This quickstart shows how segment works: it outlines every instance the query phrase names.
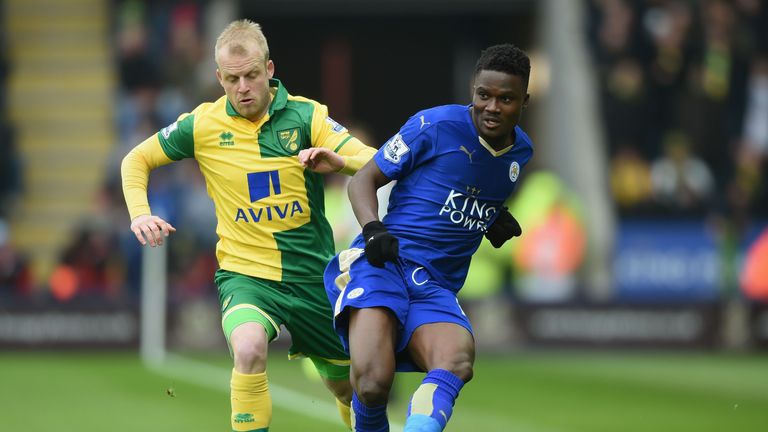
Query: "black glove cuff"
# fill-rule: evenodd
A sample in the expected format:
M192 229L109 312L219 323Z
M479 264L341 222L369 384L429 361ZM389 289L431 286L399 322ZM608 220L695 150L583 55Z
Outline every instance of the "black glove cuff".
M381 221L375 220L370 222L369 222L363 227L362 232L365 243L367 244L370 240L373 237L377 234L388 232L388 231L384 224Z

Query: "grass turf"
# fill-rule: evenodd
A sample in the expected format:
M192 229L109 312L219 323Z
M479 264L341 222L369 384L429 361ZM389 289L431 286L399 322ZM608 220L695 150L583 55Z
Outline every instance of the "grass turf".
M476 364L474 380L463 389L447 431L588 432L643 432L672 431L676 432L765 431L768 424L768 357L764 355L740 356L693 353L599 353L551 352L518 354L502 357L480 356ZM213 367L187 372L197 378L205 378L216 385L199 385L199 380L189 380L167 372L181 372L185 366L168 365L165 370L151 370L143 367L135 353L82 353L60 352L22 353L0 353L0 431L36 431L228 431L229 400L226 390L230 363L226 355L195 355L195 360ZM283 352L272 352L268 373L272 383L306 397L295 403L289 394L276 397L271 431L342 431L331 398L318 381L309 380L297 362L287 361ZM419 385L421 374L400 374L396 382L394 399L390 406L390 419L403 424L408 395ZM311 412L328 414L321 417ZM167 395L170 388L175 396Z

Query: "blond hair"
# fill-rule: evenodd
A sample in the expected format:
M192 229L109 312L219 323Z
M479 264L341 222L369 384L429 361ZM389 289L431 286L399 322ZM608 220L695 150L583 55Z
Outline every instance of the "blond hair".
M227 46L230 53L244 55L248 53L247 46L249 42L255 42L263 52L265 63L269 58L269 50L266 38L263 33L260 25L247 19L244 19L231 22L222 32L216 40L215 49L215 60L218 64L219 52Z

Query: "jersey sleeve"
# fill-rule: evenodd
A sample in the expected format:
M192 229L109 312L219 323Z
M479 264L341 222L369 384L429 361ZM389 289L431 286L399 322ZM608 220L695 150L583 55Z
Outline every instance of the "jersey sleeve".
M194 157L194 114L182 114L177 121L159 131L156 135L163 150L168 157L174 161Z
M520 159L521 168L527 165L533 156L534 150L532 142L529 136L524 132L520 126L516 126L516 132L520 135L521 139L521 143L526 152L523 155Z
M124 195L131 220L140 215L151 214L147 196L147 188L150 171L155 168L174 162L165 152L157 135L153 135L131 150L124 158L121 165L122 186Z
M156 134L148 138L129 152L123 160L121 165L122 187L131 220L138 216L151 213L147 195L149 176L151 170L174 161L189 157L194 157L194 115L186 113L179 116L177 121L162 129Z
M352 175L356 172L372 158L376 151L373 147L369 147L353 136L349 132L346 128L329 117L327 107L313 101L314 108L311 129L312 147L323 147L333 151L341 156L345 160L345 165L340 172L348 175Z
M402 127L399 132L389 139L378 151L374 156L374 160L382 172L390 179L397 180L407 175L434 155L434 144L437 132L437 128L431 125L425 126L420 117L416 115L408 120Z

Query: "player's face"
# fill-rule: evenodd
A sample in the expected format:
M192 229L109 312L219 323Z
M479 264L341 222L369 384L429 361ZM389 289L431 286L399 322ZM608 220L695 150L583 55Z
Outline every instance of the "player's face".
M274 63L270 60L264 60L264 54L256 44L252 44L246 48L247 53L234 54L225 48L218 53L218 61L217 78L224 89L228 99L240 115L252 121L258 121L265 113L270 103L269 80L274 74Z
M502 148L512 144L512 132L519 121L523 110L527 104L529 96L526 92L525 83L521 77L493 70L482 70L476 75L473 88L473 99L472 118L479 135L495 148Z

